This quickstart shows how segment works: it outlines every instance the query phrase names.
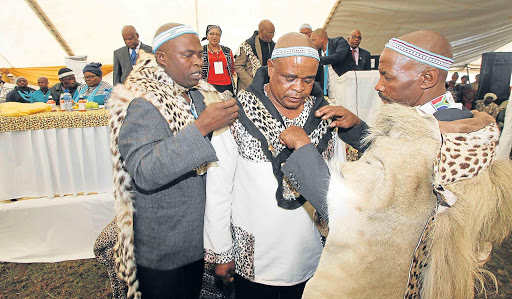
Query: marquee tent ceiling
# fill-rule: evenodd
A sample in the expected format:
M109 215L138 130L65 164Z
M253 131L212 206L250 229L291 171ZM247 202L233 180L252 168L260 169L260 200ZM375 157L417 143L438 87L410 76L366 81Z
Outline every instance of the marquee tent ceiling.
M483 1L479 0L455 1L433 0L429 1L421 0L396 0L392 1L378 0L365 1L351 0L343 0L336 3L331 15L326 22L326 29L330 37L342 35L346 38L353 29L359 29L364 37L360 47L367 49L373 54L380 54L384 46L390 38L397 37L416 30L433 30L445 35L451 43L454 51L454 66L462 66L476 60L485 52L491 52L512 42L512 0L495 0ZM508 46L505 50L511 51L512 47Z
M160 25L170 22L177 22L191 25L198 30L201 38L205 35L206 26L210 24L219 24L223 30L221 43L235 50L241 42L250 37L260 21L264 19L270 19L276 27L276 38L289 31L298 31L300 25L306 22L317 28L322 26L334 5L336 0L323 0L315 2L303 0L282 1L268 0L152 0L145 1L122 0L35 0L57 29L75 55L88 55L88 61L99 61L104 64L112 64L114 50L124 45L121 35L121 30L124 25L131 24L135 26L143 43L151 44L154 34ZM0 37L0 67L22 67L63 65L67 54L29 6L26 0L1 0L0 23L2 30Z
M297 31L301 23L309 23L315 28L325 26L330 36L347 36L352 29L361 29L364 38L361 46L378 55L388 39L416 30L429 29L442 32L453 44L456 65L463 65L476 59L484 52L490 52L512 42L512 0L496 0L484 1L400 0L394 1L372 0L365 1L349 0L338 1L332 0L311 1L307 0L278 1L272 0L183 0L179 1L157 0L144 1L122 0L36 0L38 4L54 25L75 55L88 55L89 61L99 61L105 64L112 64L112 52L123 45L120 32L123 25L132 24L137 28L142 42L150 44L154 33L160 25L171 21L189 24L197 28L202 38L207 24L218 24L224 29L221 43L234 49L255 30L260 20L268 18L276 25L276 39L286 32ZM0 23L2 30L0 37L0 67L62 66L67 54L27 3L34 0L1 0Z

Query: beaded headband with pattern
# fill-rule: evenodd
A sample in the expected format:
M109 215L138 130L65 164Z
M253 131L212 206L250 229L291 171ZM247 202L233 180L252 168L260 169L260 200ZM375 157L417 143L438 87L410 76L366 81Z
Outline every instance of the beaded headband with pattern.
M299 29L299 30L307 28L308 29L312 30L312 29L311 25L310 25L306 23L302 25L301 25Z
M453 62L453 59L428 51L419 47L406 42L397 38L393 38L384 46L410 58L415 60L443 70L448 71Z
M180 25L175 27L174 27L162 32L153 39L153 53L156 53L156 50L163 44L168 41L184 34L194 34L198 35L198 34L191 26L187 25Z
M277 58L295 56L303 56L315 58L316 60L320 61L318 51L315 49L311 47L304 46L300 46L298 47L276 48L274 49L272 53L271 60L273 60Z

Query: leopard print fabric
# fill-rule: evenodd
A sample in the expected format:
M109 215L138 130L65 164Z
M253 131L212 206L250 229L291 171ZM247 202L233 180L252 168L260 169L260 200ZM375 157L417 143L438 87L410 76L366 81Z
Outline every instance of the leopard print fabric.
M429 246L430 232L432 231L436 215L435 210L428 220L426 225L422 233L419 241L416 247L414 252L409 274L409 277L406 290L404 297L406 299L416 299L420 298L420 290L422 289L423 281L422 272L428 265Z
M436 207L428 221L422 234L419 242L414 252L407 286L404 298L420 298L420 294L422 286L422 272L428 265L428 261L429 235L434 226L436 215L446 211L457 202L457 197L449 190L442 186L476 176L487 168L491 163L495 156L495 151L499 138L499 131L496 122L485 127L478 131L469 133L446 133L442 135L442 143L434 163L434 192L437 196L438 202Z
M441 185L455 182L462 179L474 177L489 166L495 155L495 150L499 137L499 130L497 124L493 123L478 131L466 134L450 133L443 134L443 140L434 167L435 182Z
M75 112L63 112L59 111L53 112L43 112L25 116L10 117L4 116L0 116L0 132L5 132L29 130L57 129L64 128L73 128L96 127L107 126L109 122L109 112L104 109L100 109L96 110L88 110L85 112L73 111Z
M313 97L308 97L305 101L304 108L299 116L293 119L289 119L282 115L284 125L278 120L273 117L263 104L253 93L244 90L239 93L239 100L247 116L263 134L268 141L269 150L275 158L285 147L279 140L279 136L287 127L294 126L304 127L313 105ZM259 161L268 161L263 152L259 141L245 131L242 125L238 124L231 127L232 132L239 149L239 152L242 157L247 157L254 162L256 158L266 158ZM310 133L309 137L312 143L316 146L324 134L328 134L329 126L329 121L322 121L318 127ZM293 200L300 196L288 179L284 176L283 191L283 199L288 200ZM337 135L332 130L332 136L326 149L322 154L324 159L330 159L334 153L334 142ZM254 153L254 157L249 156ZM234 132L237 129L241 131Z
M304 107L300 115L293 119L283 116L284 125L273 117L255 95L246 91L241 91L239 95L239 99L248 117L264 135L268 139L269 148L273 156L277 156L285 147L279 142L279 136L287 127L294 126L303 127L307 120L313 107L313 97L310 97L305 100ZM220 263L226 263L230 261L235 257L237 273L247 279L254 280L254 236L240 228L235 223L231 222L233 248L227 252L216 253L211 250L205 250L205 259L207 262ZM269 162L269 160L261 148L260 141L253 137L237 119L230 128L234 140L237 145L238 152L241 157L250 161L259 163L264 162ZM337 135L335 130L328 132L328 121L323 121L309 136L313 144L317 145L324 134L332 134L328 144L322 155L324 159L330 159L334 153L334 146ZM284 176L283 193L284 198L294 199L300 196L286 176Z
M255 276L254 257L254 253L255 239L253 235L246 231L242 228L237 226L232 223L231 228L233 243L233 248L235 259L235 267L236 273L248 280L254 281Z
M127 298L140 298L141 294L138 290L138 281L136 277L136 265L133 247L133 196L131 192L131 177L125 169L124 164L117 146L119 134L128 107L131 101L136 98L144 98L155 106L168 123L171 130L174 134L195 120L182 94L187 90L173 81L157 63L154 55L141 51L138 56L137 63L123 85L116 86L108 103L110 114L111 140L111 150L114 179L114 194L117 219L117 225L119 229L118 239L114 248L115 268L119 277L128 284ZM196 88L202 92L212 92L219 95L212 86L201 80ZM203 165L196 170L199 175L206 171L207 165Z
M120 299L126 299L127 288L126 284L118 278L115 271L114 262L114 255L113 248L117 240L119 230L116 224L116 219L115 217L103 230L98 237L94 244L93 251L97 260L106 268L110 281L113 293L113 298Z
M259 59L258 58L255 53L253 53L251 46L246 42L248 41L244 41L241 45L239 49L237 54L240 55L240 51L244 51L249 60L251 64L251 73L252 77L254 77L258 69L262 66Z

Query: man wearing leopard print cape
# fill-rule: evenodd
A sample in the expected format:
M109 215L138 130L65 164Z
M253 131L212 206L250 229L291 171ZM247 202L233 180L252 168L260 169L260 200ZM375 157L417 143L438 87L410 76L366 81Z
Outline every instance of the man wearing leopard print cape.
M144 53L139 54L138 62L124 83L116 87L109 102L111 117L111 149L113 154L116 217L119 235L114 254L117 273L128 285L127 298L139 298L142 292L143 298L195 298L199 296L203 272L203 228L205 197L205 178L203 174L209 163L216 161L217 157L210 141L210 133L236 120L238 108L234 99L221 102L219 95L212 86L201 80L202 55L203 51L197 34L190 26L178 24L165 24L157 30L153 43L154 56ZM208 104L211 100L220 102Z
M473 298L475 291L481 290L484 285L474 283L487 273L482 267L489 257L492 243L498 243L506 237L512 226L512 162L494 160L495 149L499 134L496 123L479 114L475 116L455 103L444 87L447 72L452 62L452 49L446 38L437 33L429 31L417 31L389 41L382 53L379 66L380 79L375 88L385 104L365 140L371 145L357 162L333 165L328 189L329 235L315 276L307 283L303 298ZM317 164L323 164L322 159L316 154ZM316 177L321 181L329 178Z
M267 65L267 60L271 57L275 44L272 40L275 30L275 28L271 21L267 20L262 20L258 26L258 30L254 32L252 36L241 44L235 56L235 62L234 67L238 77L237 90L245 90L251 83L259 67Z
M240 116L229 131L211 139L219 159L217 167L210 167L207 176L207 199L205 219L205 259L216 264L216 273L227 283L234 281L236 298L300 298L306 281L313 275L322 251L321 236L312 219L313 207L321 214L324 207L321 194L327 183L312 186L309 182L312 177L326 175L326 169L309 163L309 158L314 152L329 160L335 155L339 139L334 126L354 126L355 116L338 113L338 121L333 122L327 117L315 116L316 111L323 107L324 114L330 111L319 87L315 85L314 80L319 59L318 54L309 38L299 33L288 33L279 39L267 67L259 68L250 87L238 94ZM287 148L281 143L280 134L292 134L299 129L307 132L307 137ZM358 140L349 138L368 127L363 122L351 130L339 134L359 148ZM305 176L304 180L298 180L298 176Z

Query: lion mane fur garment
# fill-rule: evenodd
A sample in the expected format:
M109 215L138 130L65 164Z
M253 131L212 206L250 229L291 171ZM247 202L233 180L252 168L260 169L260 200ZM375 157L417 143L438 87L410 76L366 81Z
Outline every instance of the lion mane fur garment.
M448 137L440 134L437 121L432 115L420 115L416 109L395 104L384 105L368 138L371 144L359 161L331 165L331 179L328 193L329 235L316 273L306 286L303 298L423 298L427 299L446 298L474 298L475 282L482 281L482 275L491 274L481 268L490 254L491 244L500 243L510 231L512 222L512 165L510 161L492 160L497 138L494 125L488 126L476 133L460 134L463 138L453 140L465 140L475 136L488 145L483 152L478 145L469 151L457 141L448 146L442 140ZM437 159L442 159L443 155L451 155L462 162L453 166L449 173L459 177L452 181L445 178L442 187L456 199L451 206L442 208L433 191L437 172L446 172L446 168L434 172ZM426 257L418 264L410 263L417 251ZM472 167L479 175L469 177ZM433 215L435 219L431 225L426 225ZM409 273L413 274L413 279L409 280ZM409 293L415 287L419 289ZM430 230L425 234L426 227Z

